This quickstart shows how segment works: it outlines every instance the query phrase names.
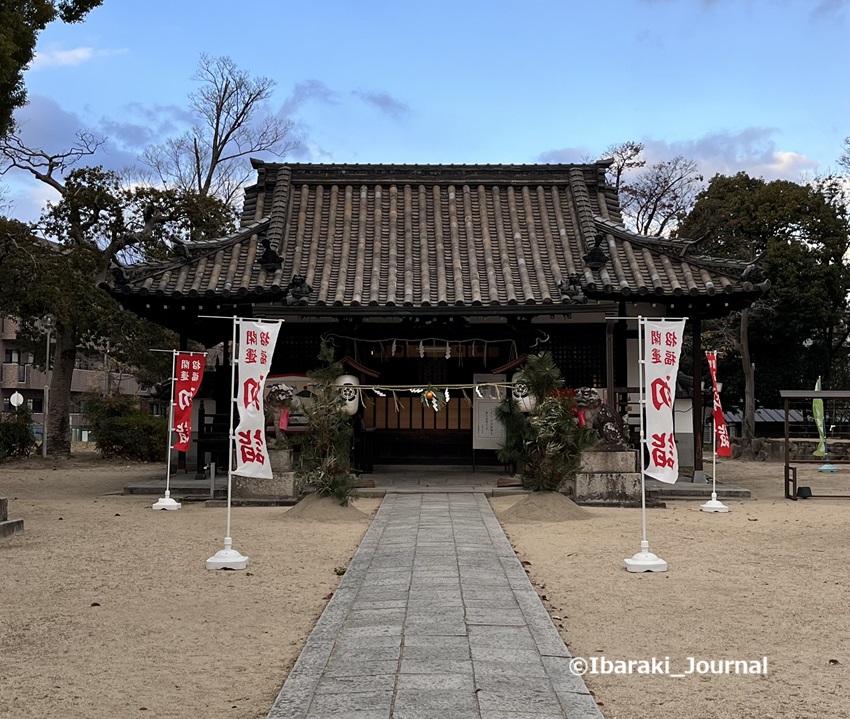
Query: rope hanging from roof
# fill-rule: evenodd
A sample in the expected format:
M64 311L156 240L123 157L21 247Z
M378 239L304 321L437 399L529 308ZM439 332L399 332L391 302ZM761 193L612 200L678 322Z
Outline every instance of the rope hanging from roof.
M437 412L446 407L457 395L454 391L460 390L459 398L471 406L472 402L467 394L467 390L474 391L477 398L494 397L500 401L510 393L516 391L517 383L513 381L492 381L465 383L441 383L413 386L406 384L358 384L354 388L361 401L365 403L368 397L364 392L368 390L378 397L386 398L391 393L396 413L400 412L402 408L398 393L407 393L420 399L423 405ZM301 397L309 397L312 393L313 383L306 383L302 391L295 394ZM276 385L282 387L292 395L294 390L286 385ZM486 396L483 390L487 390Z

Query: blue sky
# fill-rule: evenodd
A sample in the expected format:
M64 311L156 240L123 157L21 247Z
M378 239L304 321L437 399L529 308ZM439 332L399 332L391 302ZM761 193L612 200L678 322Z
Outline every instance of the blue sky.
M105 0L81 25L52 25L40 37L37 58L25 76L31 103L17 114L25 141L53 150L69 145L80 128L109 139L96 161L115 169L133 163L147 144L160 141L187 128L187 97L200 53L231 56L241 68L278 82L267 111L291 118L299 146L287 159L304 162L518 163L582 161L598 156L610 145L628 140L644 141L651 161L682 154L698 162L705 176L746 170L755 175L796 180L834 168L844 137L850 133L850 0L578 0L383 2L255 0L243 3L191 0ZM19 218L32 220L51 191L26 178L5 176L9 197Z

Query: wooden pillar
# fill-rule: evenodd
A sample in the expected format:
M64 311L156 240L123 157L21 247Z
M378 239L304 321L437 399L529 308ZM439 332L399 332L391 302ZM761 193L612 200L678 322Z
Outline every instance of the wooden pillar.
M521 316L516 316L512 321L514 332L514 337L517 344L517 351L519 355L532 353L531 343L531 322L529 317ZM566 368L561 368L562 372Z
M693 392L693 400L692 419L694 446L694 473L693 482L698 483L706 483L703 462L703 419L702 382L703 352L701 342L701 318L692 316L691 321L692 336Z
M626 319L616 321L613 332L614 372L614 383L616 387L625 388L629 387L628 374L628 328ZM621 398L620 405L616 410L621 414L625 413L629 400L628 392L624 392ZM626 317L626 303L621 301L618 306L618 317Z
M615 380L614 361L614 320L608 320L606 323L606 396L607 403L615 412L617 407L617 401L614 395Z

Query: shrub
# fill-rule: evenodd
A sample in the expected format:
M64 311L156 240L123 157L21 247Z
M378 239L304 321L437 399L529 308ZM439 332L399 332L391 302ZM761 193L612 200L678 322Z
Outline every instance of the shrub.
M164 461L166 456L168 437L167 421L163 418L151 416L142 412L137 399L130 396L89 393L86 397L86 405L85 417L94 435L97 449L105 459L118 457L143 461Z
M333 382L342 372L342 365L334 360L332 345L323 345L319 358L325 365L309 374L312 384L313 402L306 409L308 420L308 428L304 438L297 473L299 484L311 484L319 495L332 497L345 507L353 496L355 487L351 471L350 457L353 439L352 419L343 411L344 401L338 387Z
M151 462L165 461L167 446L167 423L164 419L140 413L138 415L110 418L100 424L99 428L95 430L96 447L105 459L118 457Z
M31 415L27 407L20 407L0 418L0 459L27 457L36 446L36 441L32 431L31 422Z
M500 461L516 463L525 487L534 491L558 491L567 480L574 479L580 466L582 450L598 442L598 435L593 429L580 426L576 415L573 391L563 389L564 381L550 353L530 356L517 380L525 384L536 401L534 409L528 414L520 412L510 393L497 408L497 416L507 429L505 441L498 454Z

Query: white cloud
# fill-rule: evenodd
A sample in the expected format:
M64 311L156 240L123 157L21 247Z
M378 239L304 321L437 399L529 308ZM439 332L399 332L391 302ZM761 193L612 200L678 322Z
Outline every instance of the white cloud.
M839 17L850 5L850 0L770 0L766 3L762 0L761 4L765 4L783 9L788 6L801 6L809 10L812 17L816 19ZM639 0L646 5L681 4L683 0ZM705 8L723 4L724 0L697 0L690 3L700 5ZM741 4L745 3L750 6L759 4L759 0L725 0L726 4Z
M380 91L364 91L356 90L351 93L364 102L374 107L383 113L397 120L408 114L410 110L409 106L386 92Z
M754 177L761 177L768 181L782 179L798 182L805 181L807 177L817 174L820 169L817 162L800 152L780 148L775 138L780 132L777 128L763 127L750 127L739 130L722 130L705 134L699 137L671 142L645 137L638 139L644 146L643 156L648 165L671 160L679 155L695 162L700 173L707 181L716 174L731 175L743 171ZM563 163L592 162L596 158L608 156L608 151L592 153L581 147L565 147L544 151L538 155L537 161L544 163Z
M584 147L564 147L545 151L539 154L536 159L537 163L552 164L593 162L597 155Z
M30 66L30 70L37 71L52 67L75 66L85 63L97 57L107 57L125 53L127 49L103 49L99 50L89 47L80 47L66 50L58 49L37 52Z
M804 170L810 170L815 167L815 163L804 155L799 153L788 151L774 151L772 154L772 162L768 162L764 166L767 171L780 177L787 177L799 173Z
M689 140L674 142L644 138L645 154L649 163L659 162L680 155L697 162L700 170L707 179L716 174L732 175L743 170L754 177L762 177L767 180L784 179L798 182L805 173L817 171L817 163L806 155L793 151L779 148L774 138L779 132L777 128L751 127L736 131L717 131Z
M322 81L313 79L296 83L291 93L286 99L279 110L278 115L283 118L289 119L309 101L314 101L330 105L340 105L340 94L331 89Z
M57 202L61 196L52 188L26 176L10 177L4 177L8 191L6 198L9 202L8 215L23 222L36 222L46 208L48 202Z

